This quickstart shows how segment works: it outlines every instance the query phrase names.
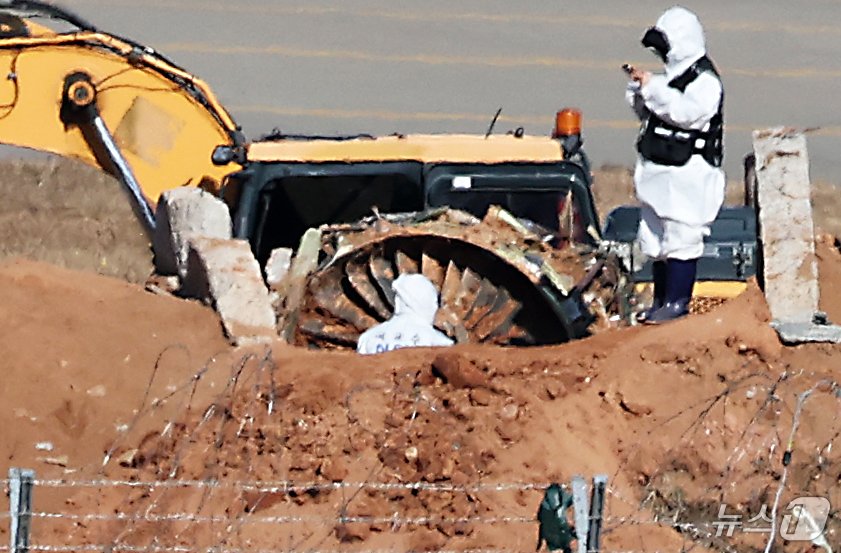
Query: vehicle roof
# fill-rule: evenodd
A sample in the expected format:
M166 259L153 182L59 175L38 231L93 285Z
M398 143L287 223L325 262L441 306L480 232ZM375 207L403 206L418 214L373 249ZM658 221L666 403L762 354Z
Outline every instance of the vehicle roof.
M362 137L346 139L319 138L307 139L283 139L251 143L248 150L248 160L254 162L279 162L298 163L415 161L425 163L476 163L487 164L510 163L545 163L563 161L562 143L549 137L537 136L492 135L487 138L483 135L449 134L412 135L394 135L378 137Z

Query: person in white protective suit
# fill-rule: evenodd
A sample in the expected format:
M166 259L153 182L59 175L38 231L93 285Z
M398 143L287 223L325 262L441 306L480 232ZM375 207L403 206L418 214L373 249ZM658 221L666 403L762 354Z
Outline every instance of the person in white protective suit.
M375 354L406 347L441 346L451 346L454 342L433 326L434 318L439 307L437 290L429 279L420 274L402 274L391 284L395 294L395 309L392 318L365 331L360 337L357 344L357 352L363 354Z
M725 180L723 169L723 114L724 92L718 71L707 55L703 28L697 16L685 8L675 6L664 12L653 27L643 35L642 44L656 53L665 64L665 74L654 74L629 67L630 80L626 92L626 98L642 123L637 142L638 160L633 174L637 198L641 204L641 218L638 239L642 252L653 260L654 300L652 307L640 316L645 322L653 324L669 321L687 315L696 277L697 260L703 255L704 240L723 203Z

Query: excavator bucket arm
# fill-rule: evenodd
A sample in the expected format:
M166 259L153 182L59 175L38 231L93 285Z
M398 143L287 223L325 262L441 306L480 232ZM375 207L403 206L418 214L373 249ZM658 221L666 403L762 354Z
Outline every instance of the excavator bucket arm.
M30 0L13 0L0 4L0 73L7 77L0 80L0 143L40 150L82 160L117 176L129 189L148 223L154 226L152 212L162 191L191 184L218 192L224 176L240 168L235 153L243 150L243 139L239 129L206 84L147 47L98 30L72 14L48 4ZM55 25L72 28L68 31L52 30ZM217 149L227 155L213 161Z

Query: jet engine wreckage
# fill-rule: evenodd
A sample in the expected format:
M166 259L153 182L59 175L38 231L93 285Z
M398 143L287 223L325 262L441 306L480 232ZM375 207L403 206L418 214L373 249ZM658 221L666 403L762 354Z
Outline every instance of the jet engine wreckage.
M351 225L332 225L321 228L321 264L307 279L294 342L315 347L352 347L361 332L390 317L395 305L390 283L401 274L420 273L429 278L440 292L440 306L435 325L457 343L488 343L500 345L534 345L564 342L616 324L630 314L630 281L625 262L610 247L568 243L559 248L550 243L557 238L495 206L481 220L460 210L437 209L415 214L377 215Z

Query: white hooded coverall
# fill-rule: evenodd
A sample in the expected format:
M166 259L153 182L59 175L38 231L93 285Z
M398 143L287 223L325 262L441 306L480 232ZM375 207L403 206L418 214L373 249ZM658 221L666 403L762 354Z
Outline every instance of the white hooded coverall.
M451 346L454 342L444 334L434 328L433 323L438 307L438 294L434 286L425 276L418 274L405 274L398 277L392 284L395 295L395 310L392 318L365 331L360 337L357 344L357 352L363 354L375 354L406 347L439 346Z
M639 157L635 167L634 178L637 198L642 206L638 238L642 252L648 257L659 260L670 258L685 260L697 259L703 255L703 239L710 233L710 225L716 218L724 199L725 177L723 170L710 165L700 154L694 154L684 166L665 166ZM670 45L663 75L652 75L644 87L633 81L629 83L625 97L640 119L645 121L650 111L669 123L688 130L703 130L717 113L723 92L719 79L711 72L703 72L681 92L667 85L670 81L683 73L706 54L704 32L699 20L692 12L680 7L673 7L662 14L655 26L665 34Z

